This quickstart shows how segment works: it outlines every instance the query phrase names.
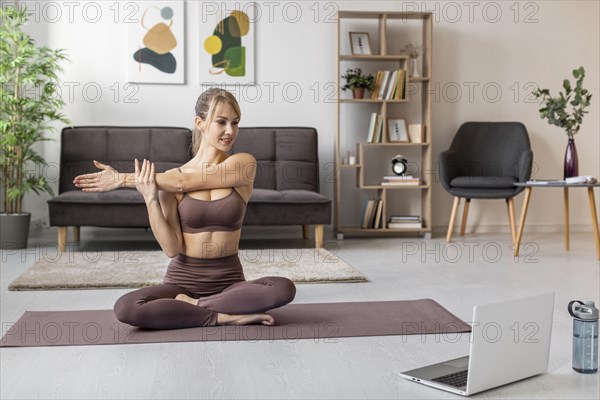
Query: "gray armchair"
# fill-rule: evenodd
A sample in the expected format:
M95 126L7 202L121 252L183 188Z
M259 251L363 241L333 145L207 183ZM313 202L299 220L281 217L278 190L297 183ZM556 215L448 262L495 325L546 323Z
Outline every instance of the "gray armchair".
M514 182L524 182L530 179L533 157L527 130L523 124L518 122L467 122L462 125L457 132L449 149L441 153L439 157L441 185L454 197L454 201L446 239L449 243L461 199L465 199L460 235L464 235L469 206L471 199L506 199L513 243L516 239L516 230L514 208L514 197L524 188L514 186Z

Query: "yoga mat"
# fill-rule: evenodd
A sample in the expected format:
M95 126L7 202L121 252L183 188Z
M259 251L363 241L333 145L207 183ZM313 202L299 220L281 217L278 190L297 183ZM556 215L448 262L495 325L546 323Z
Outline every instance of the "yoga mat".
M432 299L419 300L292 304L270 311L276 322L275 326L256 325L204 327L167 330L154 330L137 328L118 322L112 310L55 311L27 311L15 324L3 323L2 347L54 346L153 343L207 341L240 341L281 340L296 341L302 339L324 340L345 337L423 334L453 334L471 331L470 326L452 314Z

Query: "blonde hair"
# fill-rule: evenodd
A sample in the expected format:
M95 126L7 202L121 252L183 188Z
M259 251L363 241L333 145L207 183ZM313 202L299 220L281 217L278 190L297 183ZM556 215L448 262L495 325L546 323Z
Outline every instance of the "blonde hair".
M195 113L197 117L201 118L205 127L210 126L220 105L227 104L231 106L239 118L241 118L241 111L238 103L235 97L229 92L223 89L217 88L209 88L198 97L195 108ZM199 149L203 133L194 126L192 137L192 152L195 156Z

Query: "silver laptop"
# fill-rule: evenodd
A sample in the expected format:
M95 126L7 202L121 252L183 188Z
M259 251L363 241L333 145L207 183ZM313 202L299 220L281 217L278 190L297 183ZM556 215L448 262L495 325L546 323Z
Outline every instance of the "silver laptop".
M439 389L466 396L533 376L545 372L548 365L554 305L554 292L490 304L474 306L470 350L470 355L436 364L399 373L404 378Z

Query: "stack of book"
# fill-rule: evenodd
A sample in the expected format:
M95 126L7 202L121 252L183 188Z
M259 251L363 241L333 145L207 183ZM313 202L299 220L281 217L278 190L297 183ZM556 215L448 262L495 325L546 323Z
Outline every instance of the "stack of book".
M382 227L382 223L383 199L375 199L371 198L366 201L362 217L361 228L366 229L377 229Z
M393 229L409 229L422 228L422 224L421 217L417 215L392 215L388 220L388 228Z
M376 75L375 82L375 86L372 92L371 99L376 100L401 100L405 99L406 83L406 71L402 69L392 71L386 70L379 70Z
M401 176L395 175L391 176L384 176L384 181L380 184L383 186L417 186L421 184L420 178L409 175L403 175Z

